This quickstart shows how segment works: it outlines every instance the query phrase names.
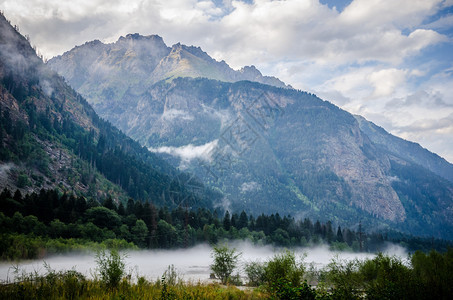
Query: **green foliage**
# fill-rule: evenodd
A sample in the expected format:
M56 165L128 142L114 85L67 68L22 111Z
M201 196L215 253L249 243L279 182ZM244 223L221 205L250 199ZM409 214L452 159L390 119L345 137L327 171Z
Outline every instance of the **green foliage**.
M94 207L89 209L85 213L85 217L88 222L92 222L95 225L101 228L105 228L112 229L116 228L120 226L122 222L120 217L116 212L105 207Z
M101 281L107 288L112 289L118 288L120 282L122 278L125 274L125 264L124 260L125 256L121 254L116 250L112 249L108 254L103 250L98 251L96 255L97 270L99 274Z
M126 209L122 203L117 207L110 201L96 201L92 198L88 201L83 197L70 194L60 194L55 190L42 190L38 193L23 195L17 191L13 194L5 189L0 195L0 233L38 236L44 239L77 239L81 245L89 242L102 243L109 240L121 240L124 244L132 243L142 248L166 248L185 247L204 242L215 244L219 241L236 239L247 240L259 245L266 244L273 244L277 246L308 246L326 242L335 250L359 250L358 235L347 228L343 230L344 243L336 241L329 232L334 233L328 223L314 222L308 219L298 221L288 216L281 217L277 214L267 215L263 214L255 218L250 214L250 221L245 222L247 215L243 212L240 216L233 214L230 219L230 229L226 231L223 225L224 218L218 218L218 212L205 209L187 210L181 208L170 210L166 207L157 208L151 203L129 200ZM433 246L442 251L452 244L448 241L418 238L392 233L388 238L395 242L403 241L412 249L429 249ZM387 235L369 234L364 241L364 249L371 251L386 246ZM37 254L51 249L39 250L28 252ZM99 202L111 207L99 206ZM65 249L65 247L52 247L56 249ZM3 254L11 259L11 254ZM245 226L239 230L235 227ZM12 249L20 257L19 252ZM25 257L32 258L28 253Z
M227 245L219 246L214 246L211 254L214 260L213 264L210 267L216 276L216 277L220 279L223 284L225 284L229 281L230 277L237 265L241 253L237 253L237 250L233 248L229 248Z
M43 251L45 246L45 242L40 238L32 238L28 236L24 235L20 235L2 234L0 237L0 257L2 260L25 259L29 259L37 257Z
M337 258L334 259L328 264L325 276L325 280L328 284L332 286L334 290L332 294L334 299L359 299L361 296L363 288L362 284L362 280L359 272L358 272L360 263L358 260L342 261Z
M133 226L131 230L133 238L134 243L140 247L142 247L142 248L146 246L146 240L148 233L148 229L144 221L142 220L137 220L135 225Z
M172 264L173 265L169 265L167 269L162 276L163 281L168 284L174 286L179 281L181 281L181 279L180 279L177 271L174 265Z
M28 176L27 175L22 173L23 174L19 174L17 180L17 184L18 188L23 188L27 187L31 185L31 183Z
M79 239L63 239L65 238L51 239L34 235L14 234L0 234L0 260L11 260L32 259L41 258L48 255L73 251L93 251L101 249L138 249L135 245L124 240L112 239L107 239L100 243Z
M302 282L304 273L304 267L301 261L297 261L294 252L288 251L274 255L272 259L266 263L264 270L264 277L268 290L279 297L279 295L285 295L289 288L296 288L300 286Z
M417 287L414 282L411 270L401 262L401 260L395 257L390 257L378 254L376 258L360 263L359 272L361 274L368 299L415 299L417 292Z
M453 248L449 248L446 253L442 254L432 250L428 255L419 251L418 251L413 254L411 258L411 262L413 269L414 275L417 279L417 283L419 287L418 294L428 298L428 297L432 297L432 299L447 299L453 295Z
M245 272L248 279L248 285L253 286L259 286L264 284L265 282L265 264L257 261L253 261L245 264L244 269Z
M446 299L451 298L453 282L452 276L453 252L450 248L445 254L433 251L428 254L417 252L410 257L410 261L404 261L400 258L379 254L373 259L342 261L335 259L323 270L318 278L321 282L318 287L329 286L332 292L325 294L333 299Z
M296 286L292 283L280 277L274 284L274 288L272 292L278 299L293 300L297 300L301 299L306 300L313 300L318 299L317 294L315 289L308 285L306 281L302 282L300 285Z
M172 287L168 285L165 279L165 277L162 277L161 281L162 283L162 287L160 297L160 299L165 300L177 300L176 295Z
M16 269L15 284L0 285L0 298L3 299L80 299L87 291L89 289L90 283L83 274L73 270L57 272L51 269L49 265L44 265L47 274L39 275L37 273L25 274L20 274Z

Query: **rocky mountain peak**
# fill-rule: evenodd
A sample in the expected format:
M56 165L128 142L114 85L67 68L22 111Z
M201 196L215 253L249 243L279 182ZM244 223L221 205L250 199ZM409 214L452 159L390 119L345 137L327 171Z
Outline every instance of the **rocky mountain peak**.
M249 66L245 66L238 71L243 74L244 74L244 76L252 78L258 77L262 76L262 73L253 65Z
M101 40L96 39L95 40L86 42L84 45L85 46L92 47L94 47L99 46L104 44L100 41Z
M136 89L143 90L162 80L172 80L179 77L202 77L229 82L234 82L243 80L254 81L280 87L289 88L286 84L274 77L263 76L255 67L245 67L240 71L236 71L231 68L223 61L219 62L211 57L199 47L176 43L172 47L168 47L160 36L156 35L143 36L137 33L121 36L115 43L105 44L97 40L86 43L48 61L48 65L67 79L78 91L84 95L91 104L102 103L108 105L106 101L123 97L124 93L132 86Z
M152 35L144 36L137 33L132 34L127 34L124 38L122 35L116 42L111 45L114 47L120 48L127 47L133 47L139 45L142 47L150 47L149 51L153 51L156 48L165 49L169 49L163 40L163 38L158 35Z

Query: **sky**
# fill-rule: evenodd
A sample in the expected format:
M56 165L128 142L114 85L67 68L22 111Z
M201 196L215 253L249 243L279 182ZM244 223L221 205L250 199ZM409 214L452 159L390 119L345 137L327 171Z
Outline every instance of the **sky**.
M399 137L419 143L453 163L453 0L288 0L284 1L258 0L77 0L70 1L52 0L0 0L0 8L12 24L18 25L21 33L29 36L32 43L45 58L51 58L87 41L98 39L104 42L113 42L129 33L139 33L143 35L159 34L169 46L179 42L188 45L199 46L216 60L225 60L234 70L246 65L255 65L265 75L275 76L296 88L314 93L352 113L361 115Z

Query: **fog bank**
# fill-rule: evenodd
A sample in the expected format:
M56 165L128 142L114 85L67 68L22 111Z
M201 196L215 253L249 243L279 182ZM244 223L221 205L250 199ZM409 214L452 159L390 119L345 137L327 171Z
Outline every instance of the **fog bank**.
M158 280L168 267L173 264L182 279L193 281L209 281L210 267L212 260L211 254L212 246L203 244L188 249L166 250L150 250L130 251L126 252L126 271L134 277L143 276L150 280ZM45 264L55 271L75 269L91 279L96 272L95 253L77 254L70 254L58 255L42 259L27 261L23 261L17 264L4 262L0 264L0 278L2 282L15 280L15 267L22 273L37 272L41 274L46 274ZM360 259L373 258L376 254L366 253L358 253L330 251L327 246L320 246L313 248L298 248L292 249L298 257L305 256L304 261L307 265L312 263L317 268L322 268L334 258L348 261L356 258ZM285 249L268 246L257 246L247 242L233 242L228 245L235 248L242 253L238 270L242 273L242 266L248 261L267 261L275 254ZM395 255L403 259L407 257L407 253L403 247L392 245L384 252L390 255Z

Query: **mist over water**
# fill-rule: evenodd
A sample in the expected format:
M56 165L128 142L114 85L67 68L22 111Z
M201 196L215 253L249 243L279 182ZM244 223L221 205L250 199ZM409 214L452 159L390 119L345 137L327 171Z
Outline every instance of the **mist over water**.
M187 281L209 281L210 265L212 261L211 253L212 247L206 244L202 244L188 249L166 250L150 250L130 251L126 252L126 271L135 279L139 276L144 276L149 280L159 280L169 265L173 264L181 278ZM54 271L75 269L91 279L96 272L95 253L76 254L72 253L53 256L47 258L17 263L6 262L0 263L0 281L13 281L15 277L14 270L18 268L19 274L24 273L37 272L41 274L46 274L45 263ZM321 268L327 265L334 258L347 261L355 259L373 258L376 254L366 253L358 253L330 251L326 245L312 248L298 248L292 249L298 257L304 256L305 265L313 264L317 268ZM235 248L242 253L238 270L242 274L242 268L246 262L255 261L265 262L285 249L268 246L257 246L247 242L233 242L228 245ZM390 245L384 253L397 256L403 259L407 257L406 249L396 245Z

